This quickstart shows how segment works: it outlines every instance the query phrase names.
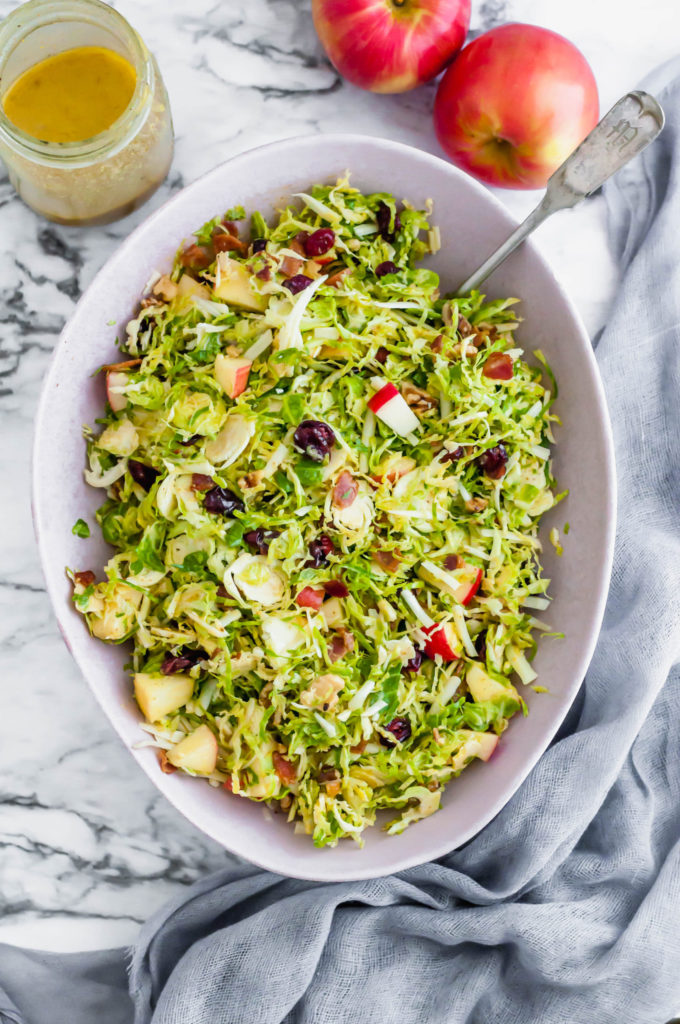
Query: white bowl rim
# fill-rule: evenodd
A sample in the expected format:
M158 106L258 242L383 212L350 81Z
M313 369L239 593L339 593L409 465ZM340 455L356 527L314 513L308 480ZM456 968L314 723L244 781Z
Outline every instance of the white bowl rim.
M72 650L60 613L56 579L47 568L49 562L40 526L38 509L44 505L38 455L57 353L96 282L113 271L141 236L164 218L168 210L194 192L200 192L212 179L219 180L225 169L252 158L255 153L274 159L277 152L295 146L301 149L318 147L321 138L349 146L363 145L383 150L386 156L402 153L463 180L486 204L490 205L507 225L509 235L518 222L500 200L482 184L442 158L413 146L385 138L345 132L329 132L320 134L290 136L254 147L228 158L181 189L148 216L125 238L98 271L74 307L56 342L43 383L36 412L32 452L32 517L40 559L47 590L60 631L90 690L126 747L160 793L193 825L220 845L261 868L280 875L314 881L351 881L382 877L440 858L462 847L488 825L512 798L548 747L565 718L581 686L595 648L604 615L612 569L616 528L617 492L613 434L603 384L589 337L579 312L547 261L531 239L523 243L542 267L571 315L573 328L579 333L597 396L597 411L605 447L605 461L602 467L602 488L605 495L606 534L599 570L597 597L588 635L583 644L571 686L565 692L564 709L544 735L544 742L526 759L509 792L505 788L474 824L459 834L452 848L450 839L430 844L425 855L415 854L391 857L389 867L384 873L361 865L360 853L355 866L339 873L337 864L324 868L323 856L318 859L319 870L297 871L289 866L283 872L273 858L241 848L237 841L231 845L211 834L200 814L193 814L179 804L149 763L138 758L135 750L129 748L99 693L90 686L86 661Z

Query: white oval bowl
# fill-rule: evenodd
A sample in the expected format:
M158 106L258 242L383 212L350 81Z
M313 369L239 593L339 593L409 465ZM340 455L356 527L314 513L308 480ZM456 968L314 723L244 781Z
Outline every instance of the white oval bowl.
M490 296L519 296L524 323L519 335L527 352L541 348L555 371L560 390L557 408L563 419L553 460L560 487L571 490L568 499L543 519L542 536L546 542L551 527L571 523L563 558L557 558L550 544L545 542L544 564L552 581L549 620L566 638L540 640L535 665L550 693L538 696L528 689L529 717L515 717L490 763L474 763L445 789L442 810L393 838L376 828L366 830L364 849L347 840L333 849L317 850L308 836L295 834L282 815L269 815L261 806L180 774L162 775L154 749L134 749L141 738L140 718L123 665L127 651L92 639L74 608L64 567L100 569L111 553L95 529L88 542L71 535L72 524L83 515L91 522L104 495L83 483L84 447L80 424L92 424L105 405L102 377L91 375L102 364L115 358L113 321L121 331L135 309L140 293L154 270L168 268L179 243L210 217L239 202L268 216L292 194L351 170L352 182L364 191L387 190L420 206L431 197L444 246L428 263L441 274L443 291L463 280L516 225L503 206L480 185L442 160L399 143L353 135L325 135L286 140L242 154L220 166L176 195L132 233L93 281L61 335L43 389L36 422L33 474L35 528L48 589L63 636L91 689L129 750L160 791L194 824L227 849L273 872L310 879L336 881L381 876L443 855L467 841L500 811L547 747L577 693L592 654L602 618L610 574L615 523L615 482L612 438L602 387L590 343L577 313L546 264L529 242L493 274L485 289Z

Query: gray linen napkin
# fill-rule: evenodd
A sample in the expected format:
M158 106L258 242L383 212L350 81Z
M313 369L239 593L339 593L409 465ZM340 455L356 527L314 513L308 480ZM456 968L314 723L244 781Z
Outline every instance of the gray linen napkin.
M680 1008L680 669L680 400L680 78L661 93L669 124L657 143L606 188L613 240L626 274L597 352L612 415L620 485L620 521L611 591L602 635L585 684L561 734L508 805L477 838L445 859L380 880L340 884L316 884L284 879L238 863L196 885L146 924L131 955L130 1002L123 989L124 950L59 957L0 947L0 1022L37 1024L124 1024L134 1018L135 1024L357 1024L489 1024L577 1024L662 1023Z

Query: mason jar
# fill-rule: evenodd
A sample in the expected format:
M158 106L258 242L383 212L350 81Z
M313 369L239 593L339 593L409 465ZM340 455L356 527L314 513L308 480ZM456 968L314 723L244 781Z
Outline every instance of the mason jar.
M167 94L157 64L139 35L118 12L99 0L27 0L0 24L0 154L8 169L10 181L24 202L44 217L66 225L103 224L126 215L144 203L167 176L173 153L173 130ZM86 140L70 142L50 142L38 140L13 124L3 111L2 99L14 81L29 68L58 53L84 46L105 47L127 59L136 72L136 86L127 109L110 127Z

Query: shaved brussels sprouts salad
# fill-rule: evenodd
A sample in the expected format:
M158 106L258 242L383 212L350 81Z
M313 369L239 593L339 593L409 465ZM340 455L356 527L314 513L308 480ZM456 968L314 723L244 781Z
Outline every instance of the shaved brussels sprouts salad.
M92 570L73 572L74 600L94 636L108 643L134 642L130 672L149 743L159 749L160 769L204 777L213 785L280 810L320 847L360 835L382 809L390 812L386 830L393 835L438 809L445 784L475 759L488 760L513 715L527 709L516 685L534 683L535 632L551 628L535 616L549 605L540 563L539 519L556 501L550 458L553 393L549 368L528 364L514 340L513 298L487 302L482 295L442 298L437 274L417 264L441 243L428 215L386 193L363 195L344 179L297 195L272 224L237 207L205 224L177 255L171 274L152 278L115 363L104 367L108 403L97 432L87 430L87 482L107 495L96 516L105 540L116 550L99 582Z

